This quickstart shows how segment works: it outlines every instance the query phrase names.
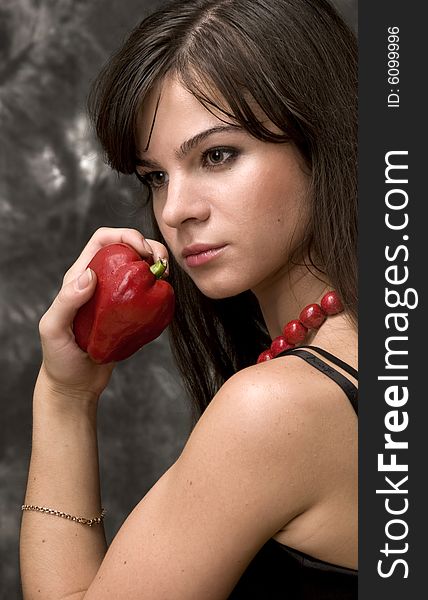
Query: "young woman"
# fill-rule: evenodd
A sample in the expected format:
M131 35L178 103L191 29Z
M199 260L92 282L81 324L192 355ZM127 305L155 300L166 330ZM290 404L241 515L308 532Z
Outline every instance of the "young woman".
M89 600L270 598L311 599L356 598L357 538L357 418L356 414L357 342L356 185L356 44L353 36L326 0L190 0L170 3L143 21L103 70L91 96L91 112L108 160L114 169L138 176L154 219L155 240L133 229L98 229L66 276L59 294L40 321L43 361L35 389L33 449L23 515L21 539L21 568L24 598ZM177 310L170 329L172 349L196 409L197 422L180 457L133 510L107 550L102 523L96 435L97 403L115 364L97 365L76 346L71 326L77 310L95 293L96 275L84 269L98 249L111 242L128 242L145 259L169 258L169 280L176 292ZM96 519L92 527L59 517L62 513Z

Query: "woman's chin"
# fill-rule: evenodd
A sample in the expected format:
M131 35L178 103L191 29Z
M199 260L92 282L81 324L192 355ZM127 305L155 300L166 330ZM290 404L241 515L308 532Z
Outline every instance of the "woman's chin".
M195 282L198 288L203 295L211 299L219 300L235 296L247 290L249 288L243 288L242 286L226 284L224 285L199 285Z

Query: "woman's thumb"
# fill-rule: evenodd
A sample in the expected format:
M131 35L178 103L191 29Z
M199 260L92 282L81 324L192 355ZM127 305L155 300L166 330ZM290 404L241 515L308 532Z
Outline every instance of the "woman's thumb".
M39 325L39 330L42 337L49 338L59 338L68 337L69 327L71 326L78 309L90 299L94 291L96 283L96 274L88 268L72 281L62 287L49 309L43 316Z
M76 291L81 292L88 288L91 284L94 279L94 272L88 267L84 272L77 276L77 278L73 281Z

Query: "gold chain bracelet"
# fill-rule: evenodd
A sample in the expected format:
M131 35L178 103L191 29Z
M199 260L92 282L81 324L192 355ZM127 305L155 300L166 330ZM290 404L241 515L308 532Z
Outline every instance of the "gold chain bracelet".
M107 511L103 507L101 510L101 514L97 517L92 518L88 519L84 517L79 517L68 514L54 509L32 505L27 505L23 504L21 508L22 511L35 511L60 517L91 527L92 525L101 523Z

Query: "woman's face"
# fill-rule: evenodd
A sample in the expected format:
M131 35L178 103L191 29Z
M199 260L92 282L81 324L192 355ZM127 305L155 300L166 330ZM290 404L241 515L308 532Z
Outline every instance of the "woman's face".
M186 271L203 294L211 298L229 297L249 289L262 291L288 271L290 254L303 237L307 220L307 202L309 175L304 171L303 159L293 145L262 142L232 123L224 123L225 117L220 113L213 115L174 79L169 77L162 86L159 100L159 90L151 95L140 113L138 127L138 172L152 187L154 213L159 227L178 264ZM271 123L271 130L279 132Z

